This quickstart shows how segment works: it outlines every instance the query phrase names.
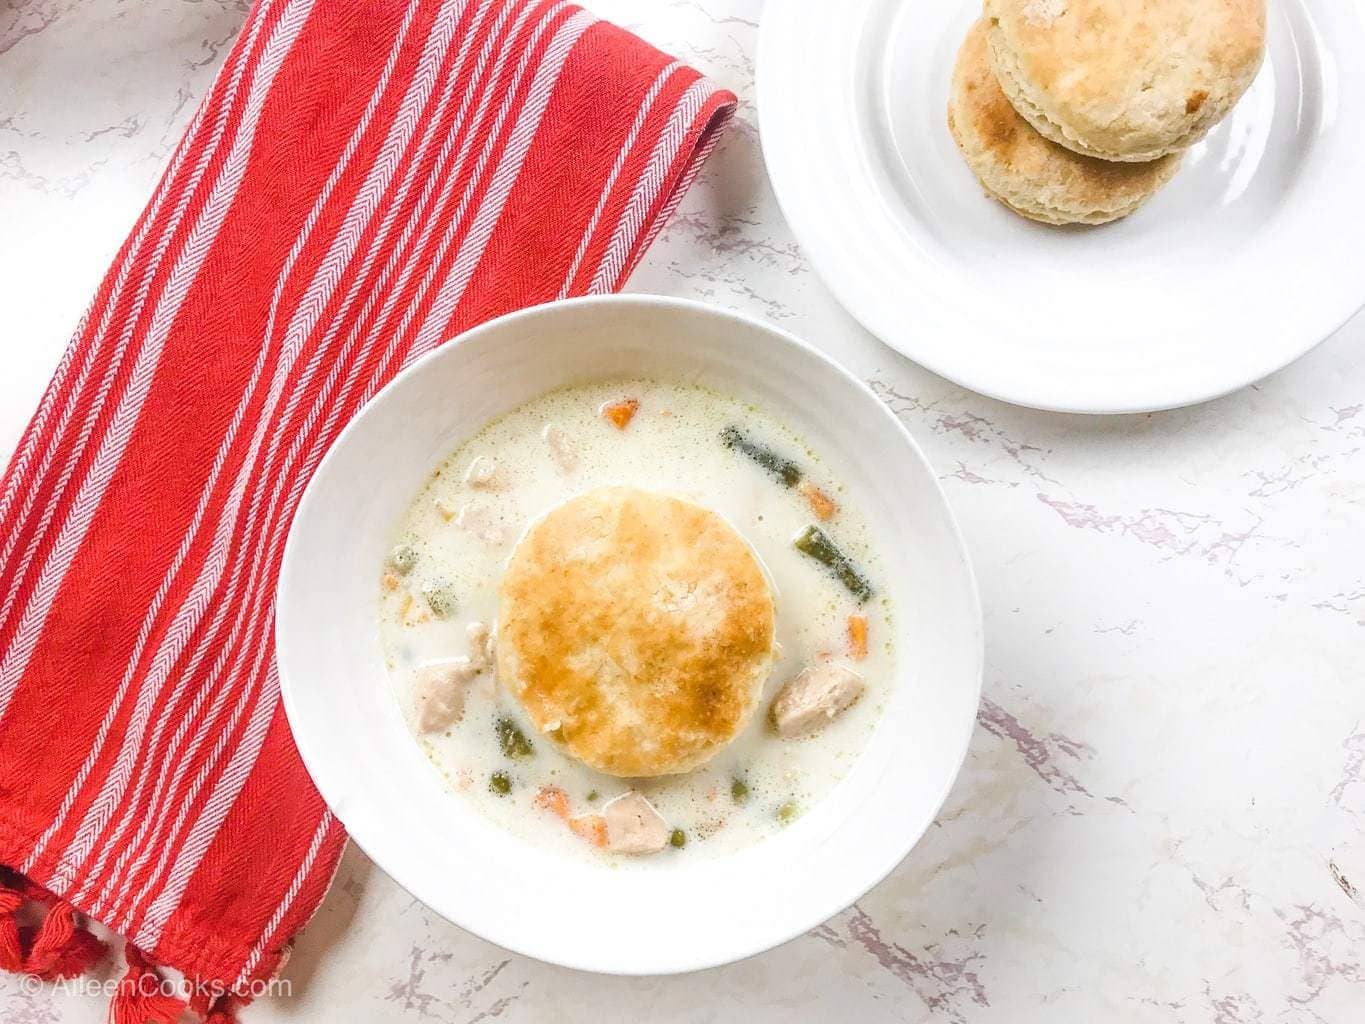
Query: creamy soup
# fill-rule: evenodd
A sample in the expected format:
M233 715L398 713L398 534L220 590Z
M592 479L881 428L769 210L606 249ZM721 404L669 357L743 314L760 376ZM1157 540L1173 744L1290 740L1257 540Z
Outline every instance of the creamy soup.
M378 568L380 637L393 689L417 742L454 790L504 827L529 841L586 857L653 863L734 850L789 825L831 789L850 768L876 722L895 678L891 615L876 546L839 469L784 425L779 415L694 384L649 380L619 380L557 390L500 417L454 451L418 493L399 525L386 564ZM754 709L735 736L690 771L628 779L591 768L568 752L566 726L531 715L515 681L498 678L500 588L519 542L552 511L580 495L614 495L621 486L675 498L718 514L743 540L739 548L754 555L772 594L774 644Z

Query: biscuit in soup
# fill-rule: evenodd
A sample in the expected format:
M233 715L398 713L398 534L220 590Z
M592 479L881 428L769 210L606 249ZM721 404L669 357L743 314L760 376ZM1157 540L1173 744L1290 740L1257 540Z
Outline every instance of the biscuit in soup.
M500 586L497 649L497 674L539 730L587 765L614 776L635 777L682 773L702 764L735 737L751 719L774 659L774 600L770 585L752 549L719 514L680 498L627 487L602 487L564 502L532 525L514 551Z

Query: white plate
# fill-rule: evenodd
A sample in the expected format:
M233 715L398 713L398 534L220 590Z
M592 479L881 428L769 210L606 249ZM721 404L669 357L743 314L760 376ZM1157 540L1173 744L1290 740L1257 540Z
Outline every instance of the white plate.
M696 969L742 958L794 937L847 906L892 869L929 826L959 770L974 724L983 662L980 611L967 554L934 474L898 420L863 385L818 353L769 325L694 303L633 296L580 300L532 309L483 325L414 364L379 394L342 434L309 484L291 528L278 592L277 639L281 688L293 735L321 794L365 852L418 898L452 921L504 947L561 965L612 973L665 973ZM563 384L621 375L696 378L769 405L851 473L846 483L881 536L887 588L895 609L900 666L894 692L862 755L834 790L782 833L728 856L614 866L565 858L506 833L446 786L408 733L385 676L377 633L377 576L393 532L414 493L446 455L490 419Z
M1080 413L1141 411L1189 404L1229 392L1287 365L1341 326L1365 301L1365 5L1353 0L1270 0L1267 63L1232 114L1189 154L1177 178L1133 217L1101 228L1056 229L1030 223L986 198L953 144L945 123L949 78L957 50L980 5L960 0L767 0L758 53L758 103L765 158L782 208L819 273L847 309L892 347L966 387L1018 404Z

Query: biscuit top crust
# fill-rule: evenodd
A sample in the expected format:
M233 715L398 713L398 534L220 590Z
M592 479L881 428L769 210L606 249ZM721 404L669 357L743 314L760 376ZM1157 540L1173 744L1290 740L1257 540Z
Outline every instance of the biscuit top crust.
M1265 49L1266 13L1264 0L984 0L991 33L998 71L1016 82L1025 100L1085 151L1151 157L1195 142L1231 109L1255 76Z
M606 487L569 500L532 525L513 554L500 588L497 673L541 731L591 767L616 776L638 777L684 772L702 763L737 735L751 718L773 661L775 612L771 588L748 544L717 513L682 499L626 487Z
M1017 112L1001 90L991 68L987 48L985 20L978 20L971 28L959 52L954 72L952 120L962 146L981 173L1031 185L1037 199L1079 210L1123 208L1147 195L1156 185L1170 177L1179 161L1178 154L1152 163L1123 163L1106 161L1078 154L1043 138Z

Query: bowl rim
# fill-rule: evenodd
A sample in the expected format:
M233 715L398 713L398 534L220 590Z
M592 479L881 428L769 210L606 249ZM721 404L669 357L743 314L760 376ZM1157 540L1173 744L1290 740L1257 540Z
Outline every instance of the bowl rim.
M413 885L394 874L366 838L356 835L338 806L346 802L321 767L322 757L293 725L303 720L281 651L289 645L279 608L286 600L287 583L297 574L295 525L310 518L306 513L316 497L314 481L323 477L326 468L371 411L409 379L423 373L461 344L524 320L555 315L560 309L590 307L638 307L685 312L726 321L767 334L775 341L813 357L827 373L843 377L865 396L888 422L931 483L962 571L970 615L971 706L979 709L984 675L984 632L978 582L961 529L936 473L907 428L865 382L796 334L755 316L692 299L642 293L591 295L547 302L516 310L467 329L405 367L364 405L343 429L321 459L301 497L290 525L276 587L275 643L281 702L297 751L317 791L357 847L404 891L457 927L510 952L566 968L604 975L659 977L688 973L739 962L781 946L845 910L887 878L927 833L961 774L976 726L966 729L952 765L922 829L904 839L881 867L859 882L858 891L846 898L844 891L825 901L813 900L798 926L767 937L740 955L695 955L655 968L613 967L566 949L552 951L500 935L495 938L463 922L458 911L420 885Z

